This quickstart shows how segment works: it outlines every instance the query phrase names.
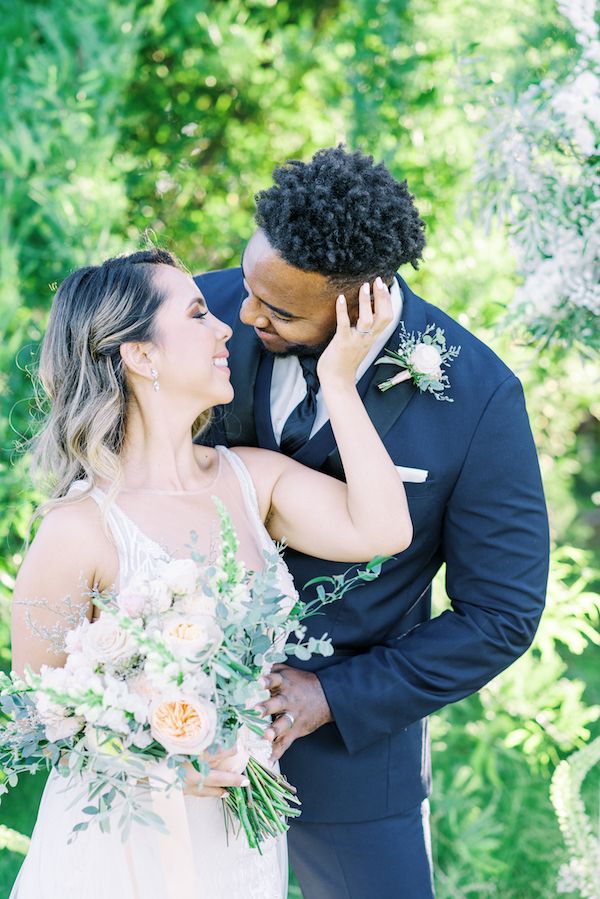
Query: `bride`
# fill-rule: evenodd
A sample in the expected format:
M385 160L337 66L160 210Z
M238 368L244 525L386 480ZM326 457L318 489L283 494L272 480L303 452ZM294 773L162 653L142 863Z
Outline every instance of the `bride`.
M51 408L34 450L34 465L50 479L51 499L39 510L45 515L18 574L14 597L12 646L14 670L64 665L64 634L76 614L93 619L97 611L90 603L89 588L110 589L157 560L188 557L191 532L198 534L196 549L210 560L219 530L213 496L222 498L239 536L239 558L254 572L264 565L263 551L281 539L308 555L349 562L402 551L411 543L412 531L403 485L360 400L355 385L355 371L393 315L387 288L374 286L374 309L367 284L361 289L353 327L344 297L337 299L337 330L318 363L318 375L345 470L347 484L305 467L283 455L255 448L212 448L191 442L209 422L211 407L232 401L226 346L232 329L211 315L197 286L166 251L155 249L112 259L70 274L56 294L41 354L40 375ZM116 828L109 835L91 828L67 842L79 810L71 807L74 786L52 772L44 791L30 847L10 899L158 899L178 895L178 869L165 856L159 832L135 826L124 844ZM229 770L223 754L208 758L212 769L201 785L191 768L178 825L185 828L199 899L280 899L288 893L285 838L268 841L262 855L248 847L243 836L227 840L219 801L225 787L244 785L244 776ZM295 589L282 561L280 588L292 597ZM252 749L269 757L269 743Z

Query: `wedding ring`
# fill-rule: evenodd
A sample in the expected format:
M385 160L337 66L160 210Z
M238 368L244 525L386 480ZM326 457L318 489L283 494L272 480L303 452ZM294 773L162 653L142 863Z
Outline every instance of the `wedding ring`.
M373 329L366 330L362 330L357 327L355 329L357 333L361 334L362 335L367 335L372 333Z
M293 715L289 711L285 711L280 717L287 717L290 723L290 730L294 727L295 719Z

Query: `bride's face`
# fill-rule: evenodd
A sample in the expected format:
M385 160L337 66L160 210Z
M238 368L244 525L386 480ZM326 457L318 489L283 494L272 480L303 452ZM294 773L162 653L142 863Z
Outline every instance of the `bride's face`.
M233 389L230 383L230 373L227 364L228 352L225 345L232 335L231 328L211 314L199 289L191 277L180 270L167 265L159 265L154 276L160 288L165 292L166 298L158 310L155 321L156 333L151 359L152 365L157 371L161 394L179 401L189 398L191 402L198 405L198 412L222 403L229 403L233 396Z

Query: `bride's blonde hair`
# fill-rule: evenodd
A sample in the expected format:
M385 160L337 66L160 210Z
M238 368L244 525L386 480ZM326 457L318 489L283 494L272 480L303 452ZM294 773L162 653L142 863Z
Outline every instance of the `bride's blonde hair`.
M166 296L154 276L153 267L160 264L181 268L176 259L164 249L154 248L106 260L102 265L81 268L63 280L55 296L40 354L39 377L41 392L48 410L44 423L32 446L32 468L36 479L43 478L50 499L38 509L39 514L66 500L70 486L77 480L85 478L89 484L84 496L102 480L117 487L121 474L120 456L125 437L130 394L120 351L122 343L151 341L156 337L155 317ZM209 425L211 414L208 410L197 419L192 429L194 438Z

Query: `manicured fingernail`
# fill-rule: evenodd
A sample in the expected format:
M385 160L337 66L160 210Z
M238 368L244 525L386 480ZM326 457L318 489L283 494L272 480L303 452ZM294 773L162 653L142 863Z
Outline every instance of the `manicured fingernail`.
M342 294L338 296L338 298L337 302L341 305L342 305L346 302L345 298L346 297Z
M243 787L247 787L251 784L250 783L249 779L245 778L241 781L240 785Z
M381 277L378 276L375 281L376 286L380 289L383 287L383 283Z
M369 287L369 283L367 282L365 282L362 286L363 291L367 291L368 292L370 288Z

